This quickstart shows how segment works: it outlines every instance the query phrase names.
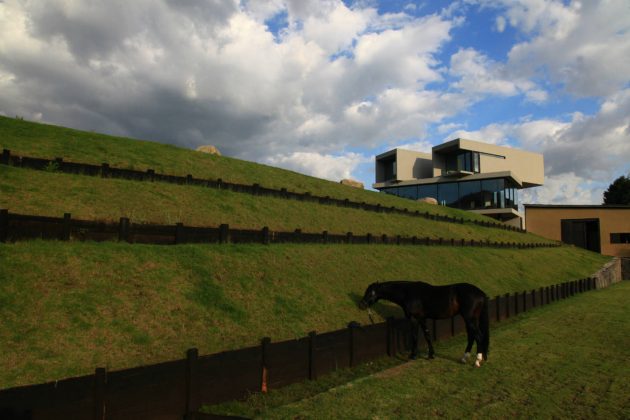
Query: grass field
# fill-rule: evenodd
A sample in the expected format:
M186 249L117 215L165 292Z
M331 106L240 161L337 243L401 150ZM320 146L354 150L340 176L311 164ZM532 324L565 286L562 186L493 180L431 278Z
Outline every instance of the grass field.
M116 369L180 358L188 347L198 347L201 355L255 344L263 335L278 340L304 336L309 330L326 331L342 328L351 320L367 322L366 313L357 309L356 302L368 284L376 280L422 279L438 284L466 281L478 284L491 296L584 277L593 273L608 259L596 254L567 247L523 250L483 249L414 246L236 245L189 245L167 246L132 245L121 243L96 243L31 241L12 244L0 244L0 352L0 388L90 373L97 365ZM400 315L398 308L378 304L375 309L383 315Z
M352 375L348 372L338 375L336 387L326 389L319 388L313 384L299 384L264 395L256 395L244 403L230 403L210 408L212 412L266 418L306 418L321 419L340 418L407 419L435 417L458 418L574 418L625 419L630 417L630 367L627 350L630 346L630 327L627 304L630 299L630 282L623 282L607 289L583 294L519 316L493 328L490 359L480 370L456 362L464 346L463 337L436 345L437 356L434 361L420 360L401 364L367 376L357 377L341 385L339 380ZM392 361L379 361L385 367ZM332 385L335 379L327 379Z
M443 222L433 222L427 219L400 215L392 215L284 199L258 196L208 188L168 184L97 178L57 173L49 173L0 165L0 208L6 208L15 213L43 215L60 217L66 212L79 219L116 221L121 217L128 217L135 222L170 224L180 222L192 226L217 226L222 223L241 228L261 228L265 226L278 231L292 231L298 227L305 232L320 232L366 234L366 233L425 237L485 240L511 242L553 242L534 235L481 227L468 223L463 225Z

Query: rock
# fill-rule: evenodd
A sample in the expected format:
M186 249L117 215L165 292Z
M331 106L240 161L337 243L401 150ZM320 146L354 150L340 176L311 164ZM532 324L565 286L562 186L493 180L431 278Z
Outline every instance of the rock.
M199 146L196 150L197 151L213 155L221 156L221 154L217 148L215 146L211 145L201 145L203 146Z
M364 189L364 187L363 183L360 182L355 180L349 179L342 179L340 182L340 184L356 188L363 189Z
M430 204L437 205L438 203L436 199L432 197L423 197L425 198L420 198L416 201Z

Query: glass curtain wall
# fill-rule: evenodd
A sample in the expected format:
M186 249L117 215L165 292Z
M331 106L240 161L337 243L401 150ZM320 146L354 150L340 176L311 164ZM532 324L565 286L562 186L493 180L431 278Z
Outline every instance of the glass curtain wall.
M479 181L468 181L422 185L402 186L383 189L383 192L414 200L427 197L437 198L438 204L468 210L498 208L513 208L518 211L518 190L515 185L504 179L491 179Z

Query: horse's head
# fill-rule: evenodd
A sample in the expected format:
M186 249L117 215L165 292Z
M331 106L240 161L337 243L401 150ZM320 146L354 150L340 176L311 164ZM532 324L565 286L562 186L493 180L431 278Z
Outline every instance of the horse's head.
M359 303L359 309L366 309L375 303L380 297L378 291L379 286L378 283L373 283L368 286L363 297Z

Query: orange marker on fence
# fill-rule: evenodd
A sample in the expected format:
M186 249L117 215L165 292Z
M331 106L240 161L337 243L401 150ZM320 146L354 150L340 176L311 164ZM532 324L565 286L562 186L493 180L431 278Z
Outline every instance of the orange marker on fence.
M261 392L263 393L267 393L267 368L263 366L262 373L262 379Z

